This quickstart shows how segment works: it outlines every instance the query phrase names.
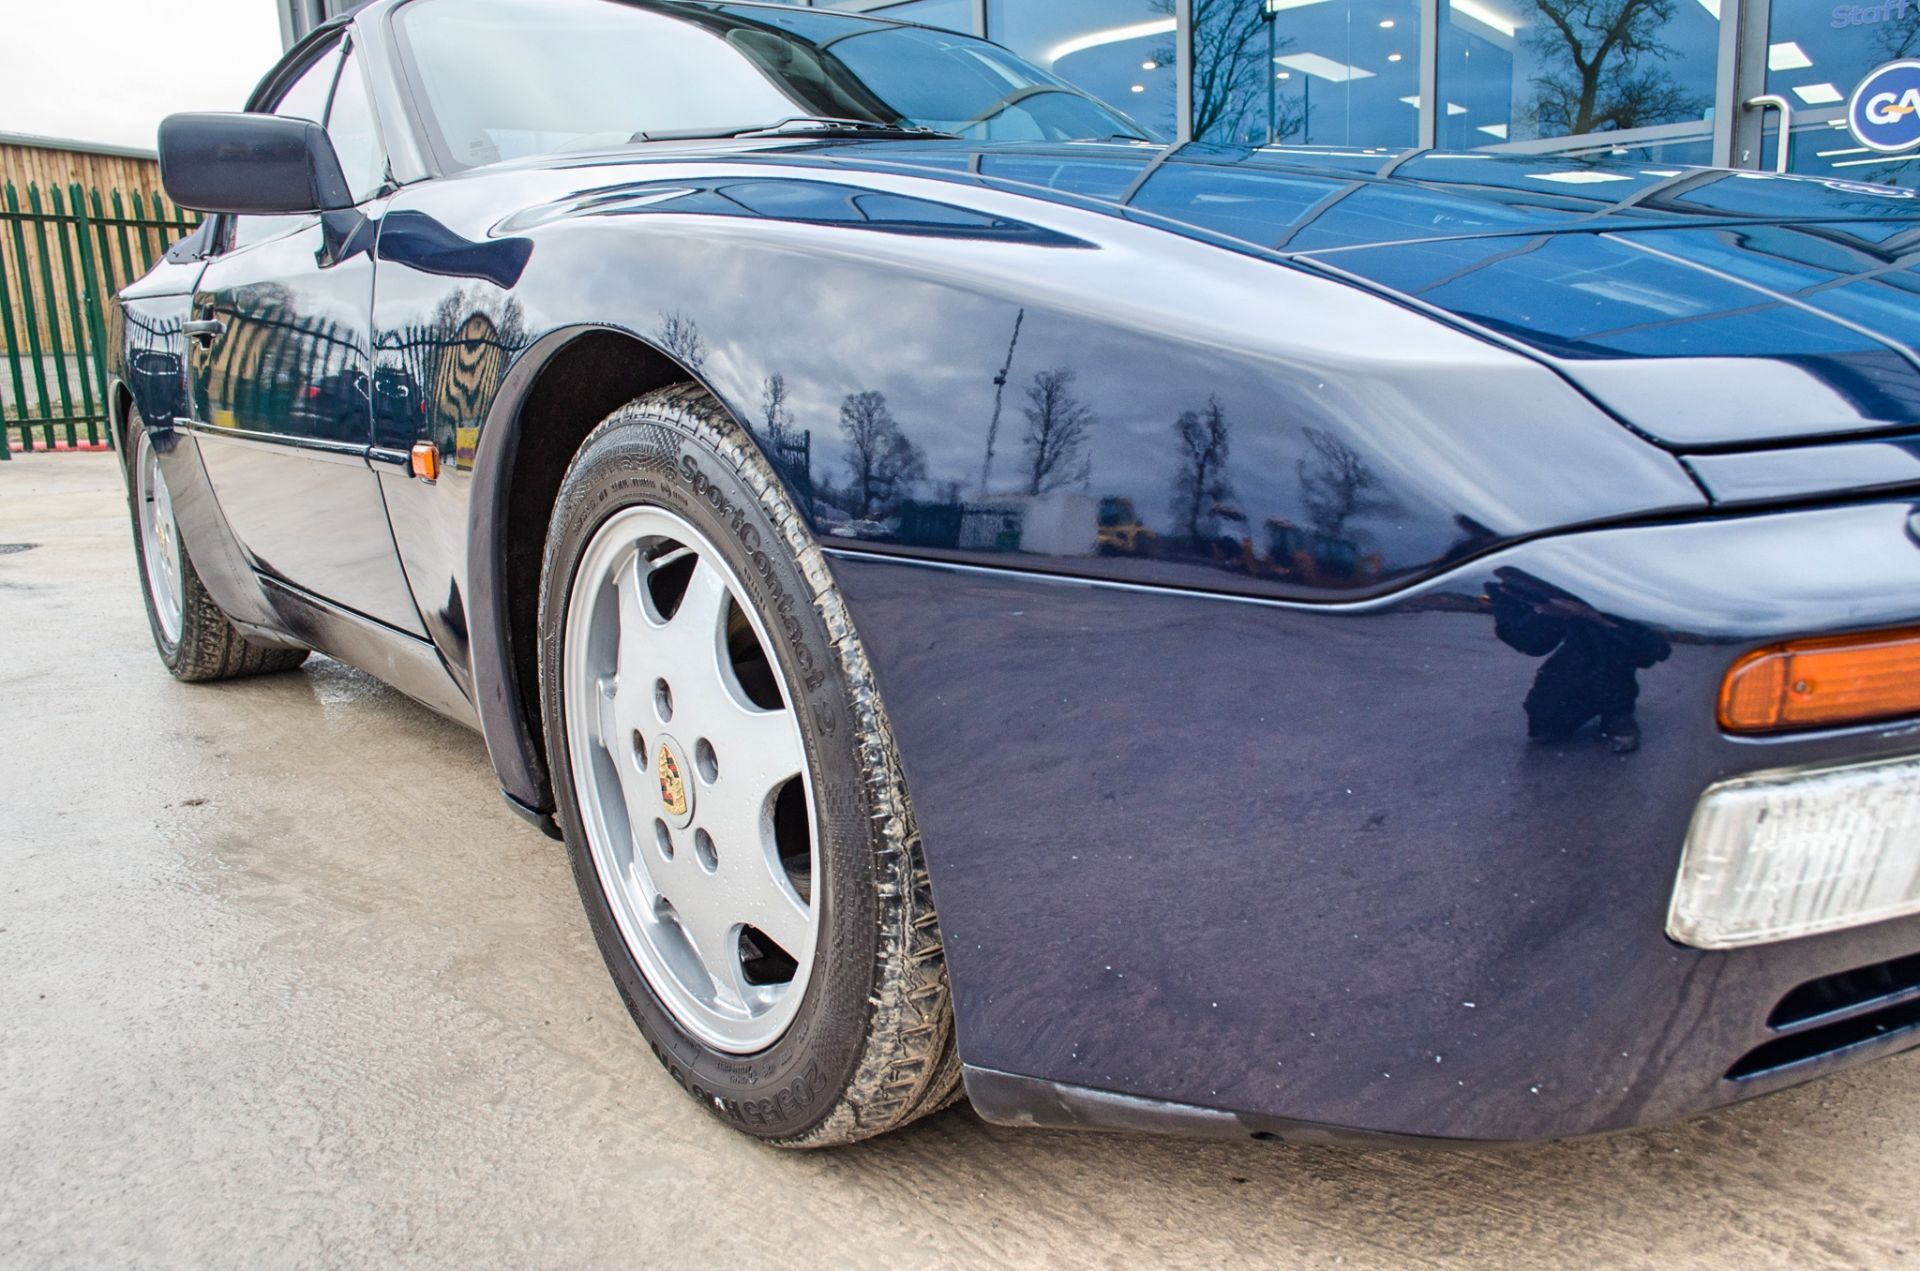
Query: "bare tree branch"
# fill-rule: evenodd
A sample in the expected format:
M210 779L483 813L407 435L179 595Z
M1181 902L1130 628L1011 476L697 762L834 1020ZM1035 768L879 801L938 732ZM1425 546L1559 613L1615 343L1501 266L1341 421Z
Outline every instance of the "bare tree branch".
M1230 453L1230 425L1218 396L1211 395L1204 410L1183 412L1173 425L1183 461L1173 483L1173 510L1178 526L1191 540L1211 536L1218 520L1213 509L1233 498L1233 485L1226 471Z
M840 411L840 427L849 447L848 464L851 480L850 494L856 504L856 516L864 520L889 510L911 491L911 487L925 476L925 461L918 447L902 433L882 393L869 391L846 396Z
M1028 494L1037 495L1086 478L1089 469L1084 450L1095 419L1092 410L1071 393L1075 372L1063 368L1036 373L1033 384L1025 391L1030 405L1022 408L1028 424L1024 438L1027 455Z

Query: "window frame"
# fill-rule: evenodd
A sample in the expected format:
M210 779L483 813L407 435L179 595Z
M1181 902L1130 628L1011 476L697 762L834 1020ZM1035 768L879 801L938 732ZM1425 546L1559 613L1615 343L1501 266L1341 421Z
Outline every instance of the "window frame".
M256 87L244 107L244 114L273 114L292 88L322 60L337 54L340 58L328 83L321 113L323 122L330 107L340 71L344 66L345 24L319 27L291 51ZM252 244L234 245L234 235L240 216L230 213L222 213L213 232L208 255L217 258L246 248Z
M339 60L328 83L319 125L326 130L342 77L357 64L385 169L383 181L354 205L358 207L391 194L399 187L393 173L392 147L388 144L389 128L381 113L377 88L368 64L373 58L355 38L351 22L342 21L319 27L293 49L255 87L244 108L244 113L272 114L293 86L321 61L337 54ZM233 232L239 218L232 213L219 214L206 254L214 258L253 244L233 245Z
M393 172L392 149L387 140L388 132L380 113L376 87L368 63L373 59L348 29L342 39L342 62L328 93L322 126L332 139L332 117L342 81L352 68L356 70L365 99L381 161L381 176L379 182L366 194L356 200L356 207L391 194L398 187Z

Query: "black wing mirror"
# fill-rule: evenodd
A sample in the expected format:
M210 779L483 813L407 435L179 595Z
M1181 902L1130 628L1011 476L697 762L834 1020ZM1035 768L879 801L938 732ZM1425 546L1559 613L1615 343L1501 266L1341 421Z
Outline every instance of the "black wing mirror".
M163 187L177 205L200 212L268 215L307 214L343 210L354 203L329 137L320 125L304 120L252 113L193 113L168 116L159 127L158 148Z

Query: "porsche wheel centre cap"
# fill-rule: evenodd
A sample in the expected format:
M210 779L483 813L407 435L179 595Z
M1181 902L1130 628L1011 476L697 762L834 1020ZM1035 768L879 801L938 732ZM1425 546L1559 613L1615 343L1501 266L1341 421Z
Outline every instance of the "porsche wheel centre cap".
M693 819L694 784L688 779L690 770L684 752L671 737L662 736L656 745L655 766L661 802L666 817L674 828L685 828Z

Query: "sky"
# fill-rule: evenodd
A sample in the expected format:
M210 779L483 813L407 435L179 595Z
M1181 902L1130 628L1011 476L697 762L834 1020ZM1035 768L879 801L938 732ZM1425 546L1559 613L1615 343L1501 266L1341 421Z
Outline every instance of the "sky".
M0 0L0 130L152 149L161 117L180 110L238 110L253 86L281 55L280 34L275 0L197 0L177 7L148 0Z

